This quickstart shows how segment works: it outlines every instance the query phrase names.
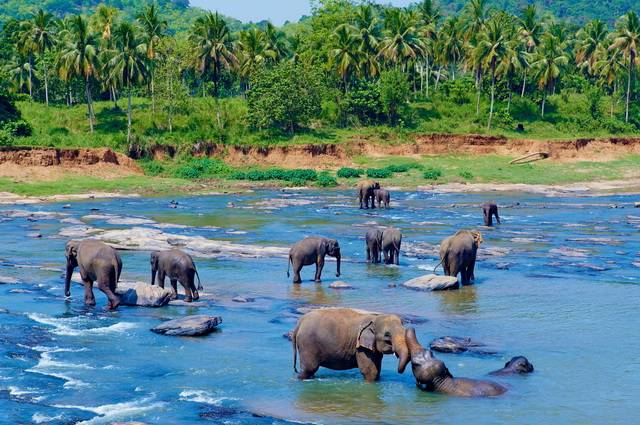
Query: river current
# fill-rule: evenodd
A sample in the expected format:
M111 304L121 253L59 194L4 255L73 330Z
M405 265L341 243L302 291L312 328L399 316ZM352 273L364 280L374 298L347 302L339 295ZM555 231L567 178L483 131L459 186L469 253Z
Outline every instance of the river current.
M219 423L234 424L343 423L428 424L628 424L638 415L640 387L640 210L632 208L637 196L552 196L518 193L490 194L447 194L428 192L394 192L391 210L358 211L354 194L340 191L259 191L247 194L178 197L175 209L167 198L134 198L0 207L0 351L0 423L98 424L133 420L152 424ZM526 376L491 377L510 388L504 396L488 399L464 399L422 392L416 387L409 367L403 375L396 373L397 359L386 355L379 383L364 383L358 371L333 371L321 368L315 379L299 382L293 372L291 344L283 335L293 328L302 311L311 306L342 306L400 314L415 329L422 344L444 335L470 337L487 345L495 354L438 354L454 376L484 378L515 355L524 355L535 365L535 373ZM222 248L193 253L206 294L198 305L148 308L122 306L115 312L105 311L105 296L96 288L97 307L84 307L82 286L73 284L70 302L63 297L64 245L70 236L86 236L133 228L163 236L223 241L250 249L242 255ZM475 272L476 284L452 292L416 292L400 286L403 281L431 272L437 261L437 245L445 237L462 228L480 228L484 238ZM338 238L343 253L342 276L335 278L335 262L327 260L320 285L312 282L314 266L302 269L303 284L294 286L286 276L286 258L279 253L308 234ZM396 226L404 232L400 267L365 264L364 235L368 226ZM148 330L165 320L189 314L212 314L224 318L220 330L203 338L183 338L158 335ZM150 275L148 250L121 250L124 280L148 282ZM481 203L494 199L501 207L501 226L482 228ZM328 286L339 279L354 289L333 289Z

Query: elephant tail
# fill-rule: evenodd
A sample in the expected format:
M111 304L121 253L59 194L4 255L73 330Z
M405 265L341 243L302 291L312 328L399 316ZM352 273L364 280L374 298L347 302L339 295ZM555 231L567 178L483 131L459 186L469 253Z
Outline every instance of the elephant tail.
M438 267L443 263L444 259L444 257L443 257L438 264L434 267L433 272L434 273L435 273Z
M197 277L198 281L198 285L197 290L199 291L203 290L203 287L202 287L200 278L198 273L196 269L195 272L195 273Z
M292 261L291 256L290 254L288 258L287 272L287 276L289 279L290 275L290 266Z
M293 359L293 368L295 373L298 373L297 366L296 367L297 361L297 337L298 327L297 325L292 334L292 339Z

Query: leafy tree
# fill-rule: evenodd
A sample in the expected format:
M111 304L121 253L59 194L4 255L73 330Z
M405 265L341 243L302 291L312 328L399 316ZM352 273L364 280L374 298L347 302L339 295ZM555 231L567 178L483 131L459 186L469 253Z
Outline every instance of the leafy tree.
M359 47L358 39L354 33L354 28L347 24L343 24L338 27L333 35L333 47L330 53L330 65L336 69L343 82L343 89L346 93L348 90L349 79L352 74L360 70Z
M142 12L137 15L137 20L142 28L144 36L144 41L147 49L146 53L149 63L148 67L152 104L152 111L155 112L155 99L154 72L156 57L156 46L164 36L168 26L168 22L161 17L157 3L146 6Z
M321 88L317 73L306 67L285 62L283 62L272 68L263 68L254 73L251 79L251 88L247 93L249 122L254 128L263 129L278 129L293 133L296 129L308 125L311 120L319 116L321 109Z
M537 76L539 88L543 91L543 99L541 107L541 114L543 118L544 116L546 99L548 91L551 91L555 85L556 81L560 75L562 68L566 66L569 60L564 50L562 45L557 37L549 33L543 36L541 44L535 53L532 58L531 66L535 71Z
M45 94L45 102L48 107L49 104L48 74L47 61L44 54L55 46L55 29L56 27L54 18L52 14L44 12L41 8L32 18L31 31L32 41L40 57L40 63L43 67Z
M613 50L618 49L627 61L627 70L628 74L627 89L625 111L625 122L629 121L629 105L632 87L632 81L633 73L638 63L638 50L640 47L640 20L635 12L629 12L626 16L621 19L617 28L614 40L609 49Z
M270 50L265 33L257 28L252 29L240 32L240 39L238 44L239 52L238 56L240 67L240 76L247 81L247 85L249 85L248 81L253 72L265 63L269 59L276 59L277 55L276 51Z
M524 47L525 52L530 54L533 53L539 44L543 31L542 26L537 17L537 9L535 4L530 4L524 11L523 17L519 21L519 31ZM526 63L523 69L523 78L521 96L522 98L524 96L526 89L527 72L529 67Z
M410 95L410 86L405 74L397 70L386 71L381 74L380 83L381 100L383 109L387 116L390 123L397 124L401 116L403 110L406 106Z
M394 8L390 8L385 11L385 36L380 44L380 51L379 55L387 61L395 66L400 65L402 70L406 73L408 61L412 61L421 56L424 45L418 34L413 16L401 9Z

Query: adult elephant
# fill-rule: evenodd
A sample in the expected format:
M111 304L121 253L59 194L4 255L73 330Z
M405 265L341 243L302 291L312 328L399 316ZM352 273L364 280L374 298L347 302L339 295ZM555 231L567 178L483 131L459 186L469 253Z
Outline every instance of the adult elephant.
M366 232L365 238L367 262L376 263L380 263L381 259L382 242L383 232L381 229L371 229Z
M292 336L294 370L298 372L296 365L297 352L300 356L300 371L298 377L302 379L312 378L320 366L335 370L359 369L366 381L374 381L379 379L383 355L395 353L399 360L397 371L403 373L410 359L405 337L405 331L400 318L396 315L371 313L342 308L325 308L311 311L300 318Z
M84 297L86 305L95 305L96 301L93 291L93 283L97 280L98 288L108 297L108 308L112 310L117 308L121 302L115 292L122 268L122 260L115 249L98 240L87 239L79 241L75 240L68 241L65 248L66 263L65 296L70 298L70 284L74 268L79 267L80 275L85 288Z
M384 209L388 209L390 204L390 194L388 190L384 189L380 188L382 189L378 189L374 190L374 196L375 200L377 203L378 208L381 208L384 203Z
M406 342L410 353L412 366L412 371L416 380L416 384L420 389L431 392L437 392L449 395L465 397L488 397L497 396L506 392L506 388L499 384L492 381L453 377L444 363L440 360L434 357L431 351L421 346L417 339L413 327L406 329Z
M375 209L375 200L374 196L375 194L374 190L380 189L379 183L373 180L366 180L358 183L359 209L368 209L370 204L372 209Z
M385 264L392 264L399 265L399 258L402 236L401 231L396 228L388 228L384 229L382 237L382 246L381 244Z
M506 362L504 367L498 370L488 373L491 375L495 375L499 376L503 375L507 375L526 374L531 373L535 370L533 366L526 357L522 356L517 356L512 358L507 362Z
M315 281L320 282L326 254L337 259L336 277L340 276L341 253L338 240L320 237L308 237L293 245L289 253L288 262L287 277L290 277L289 266L292 266L294 274L293 283L301 283L300 272L303 266L314 264L316 265Z
M158 277L158 285L162 288L164 288L165 277L169 277L174 293L177 297L177 282L179 282L184 288L186 302L191 302L199 299L199 295L198 290L202 290L199 275L193 260L189 254L177 249L152 252L150 256L151 272L151 286L156 282L156 273ZM197 275L198 281L198 287L196 288L194 281Z
M482 206L484 222L485 226L489 227L493 225L493 219L494 215L498 224L500 224L500 218L498 214L498 208L496 204L490 202L486 203Z
M441 244L439 252L440 258L440 262L433 271L442 263L445 275L455 277L461 273L461 285L467 285L475 278L474 271L478 247L483 241L481 233L474 230L461 230L454 235L444 239Z

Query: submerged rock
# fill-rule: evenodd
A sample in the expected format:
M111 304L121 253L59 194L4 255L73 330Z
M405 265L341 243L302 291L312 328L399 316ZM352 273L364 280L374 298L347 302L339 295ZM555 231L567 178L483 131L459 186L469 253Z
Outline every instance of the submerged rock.
M457 278L449 276L440 276L433 274L430 274L422 276L409 280L401 285L410 289L428 291L438 291L442 290L455 289L459 287Z
M193 315L167 321L151 329L153 332L166 335L175 336L199 336L208 334L214 331L218 325L222 323L222 318L220 317L205 315Z
M353 289L353 286L352 286L345 282L341 281L334 281L336 282L332 282L329 286L329 288L338 289Z
M115 293L120 296L122 305L149 307L160 307L165 305L171 301L174 297L173 291L168 288L162 288L156 285L151 285L140 282L119 282Z
M0 274L0 284L19 284L21 281L18 279L13 277L7 276L1 276Z
M250 303L255 301L255 298L249 297L235 296L237 297L232 298L233 303L234 302L241 303Z
M430 348L435 351L446 353L452 353L457 354L467 352L473 352L479 354L495 354L495 351L487 350L485 344L475 341L470 338L464 338L452 336L444 336L433 340L430 344Z

